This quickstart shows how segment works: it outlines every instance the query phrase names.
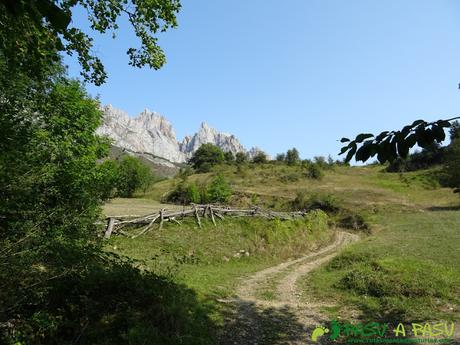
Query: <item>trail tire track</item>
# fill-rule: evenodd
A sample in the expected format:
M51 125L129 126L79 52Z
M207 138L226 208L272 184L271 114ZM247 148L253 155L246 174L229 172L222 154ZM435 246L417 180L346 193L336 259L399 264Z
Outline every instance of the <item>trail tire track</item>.
M312 330L326 321L318 311L319 306L310 302L300 301L300 293L297 289L296 285L297 280L328 261L338 254L343 247L359 239L357 235L342 231L337 231L332 243L316 251L297 259L284 262L280 264L260 271L245 279L237 290L237 298L227 301L233 311L226 325L220 344L257 345L268 344L321 344L321 340L315 343L310 340ZM268 301L258 298L258 291L269 281L276 281L276 299Z

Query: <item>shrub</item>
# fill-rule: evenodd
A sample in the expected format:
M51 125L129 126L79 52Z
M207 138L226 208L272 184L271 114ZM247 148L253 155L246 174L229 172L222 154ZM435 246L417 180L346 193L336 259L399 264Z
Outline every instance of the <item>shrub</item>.
M445 175L446 183L449 187L455 188L455 191L459 192L460 186L460 139L455 139L449 146L447 150L446 158L444 166L443 171Z
M323 169L327 167L327 165L326 158L323 156L315 156L314 159L313 158L315 164L319 166L319 167Z
M309 164L306 169L305 174L307 178L316 179L323 179L321 178L325 175L324 174L322 170L318 164L314 163L313 164Z
M281 176L279 178L280 181L286 183L291 182L295 182L300 180L300 178L299 173L293 172L292 173L288 173Z
M362 216L358 214L347 214L342 216L339 220L339 226L347 229L360 230L365 232L369 232L370 231L370 227Z
M137 190L141 190L145 193L156 178L149 167L138 158L130 156L125 156L118 164L117 185L117 195L123 197L132 197Z
M423 169L427 169L433 166L437 165L442 164L445 159L446 151L444 147L440 147L440 144L435 143L421 150L410 155L407 159L402 158L398 158L389 165L386 170L388 172L397 172L414 171Z
M278 162L284 162L286 158L286 154L284 153L279 153L278 155L277 153L275 160Z
M224 159L226 163L233 163L235 160L235 158L234 154L230 151L228 151L224 153Z
M247 157L246 153L242 152L237 152L235 156L235 160L237 164L241 164L246 162L248 161L248 157Z
M201 197L198 188L195 183L191 183L191 184L187 186L186 191L186 198L189 203L197 203L197 204L201 202Z
M224 203L228 202L232 194L232 190L229 184L221 174L218 174L208 185L204 184L199 186L193 182L189 183L186 181L181 181L176 185L175 189L168 194L166 198L166 201L184 205L192 203L210 203L219 202Z
M295 210L312 210L319 209L331 213L337 212L340 208L339 203L333 195L329 194L316 194L318 193L310 194L305 191L298 191L296 197L292 203L292 208Z
M187 167L180 168L179 172L177 173L176 177L182 179L182 180L186 180L187 178L193 174L193 169L189 166L185 166Z
M260 151L253 157L252 162L258 164L266 163L268 159L266 153Z
M206 189L206 194L202 202L220 202L224 203L228 202L232 194L232 190L229 184L225 179L223 175L219 174L214 178L210 184Z
M200 203L202 199L199 189L195 183L188 183L183 180L176 185L175 189L168 194L166 198L166 201L175 203L185 205L192 203Z

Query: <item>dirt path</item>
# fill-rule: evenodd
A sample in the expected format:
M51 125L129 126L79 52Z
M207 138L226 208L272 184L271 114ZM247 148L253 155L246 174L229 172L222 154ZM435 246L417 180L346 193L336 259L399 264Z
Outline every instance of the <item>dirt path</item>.
M312 344L310 337L314 328L326 322L317 310L319 306L310 302L300 301L300 294L297 290L296 283L299 278L304 276L314 269L336 256L342 247L359 239L358 236L342 231L338 231L333 242L326 247L295 260L288 261L255 273L244 281L237 290L237 298L229 302L227 319L229 320L225 328L225 332L221 340L221 344L255 345L268 344ZM260 292L268 288L275 298L267 300L260 297Z

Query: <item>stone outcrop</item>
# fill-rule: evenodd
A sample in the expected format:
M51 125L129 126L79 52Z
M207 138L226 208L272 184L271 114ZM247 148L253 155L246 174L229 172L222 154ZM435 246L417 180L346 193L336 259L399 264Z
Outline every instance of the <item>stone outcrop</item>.
M145 153L164 158L172 162L179 163L185 162L202 144L209 143L215 144L224 151L230 151L234 154L238 152L247 152L234 135L218 132L213 128L209 127L206 123L202 123L198 132L192 136L187 136L180 142L177 141L175 132L170 122L164 117L156 112L152 112L146 109L136 117L132 118L125 112L108 105L103 107L104 117L103 123L97 131L98 134L105 135L111 138L115 146L139 153Z

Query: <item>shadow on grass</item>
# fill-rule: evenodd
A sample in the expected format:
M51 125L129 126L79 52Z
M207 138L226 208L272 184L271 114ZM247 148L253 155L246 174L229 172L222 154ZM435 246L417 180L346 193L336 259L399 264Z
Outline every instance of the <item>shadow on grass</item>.
M460 205L457 205L453 206L436 206L428 207L427 210L432 211L456 211L460 210Z
M0 343L4 344L59 345L65 344L118 345L156 344L161 345L189 344L210 345L215 343L212 337L212 330L217 327L210 317L213 311L213 306L198 299L194 291L167 278L135 268L132 262L120 257L107 255L94 257L73 272L54 279L47 279L43 276L36 279L46 283L33 285L33 288L23 289L11 274L7 286L3 280L0 285L9 291L2 290L1 298L6 292L10 299L0 300Z
M229 304L225 305L223 313L226 321L225 326L220 335L218 340L218 344L225 345L232 345L236 344L240 345L251 344L265 345L280 344L312 344L311 336L314 329L320 325L326 325L329 321L319 319L314 315L307 312L299 315L309 321L304 324L298 317L299 313L294 311L288 306L267 307L262 308L251 302L238 299ZM330 344L328 337L319 338L316 344Z

